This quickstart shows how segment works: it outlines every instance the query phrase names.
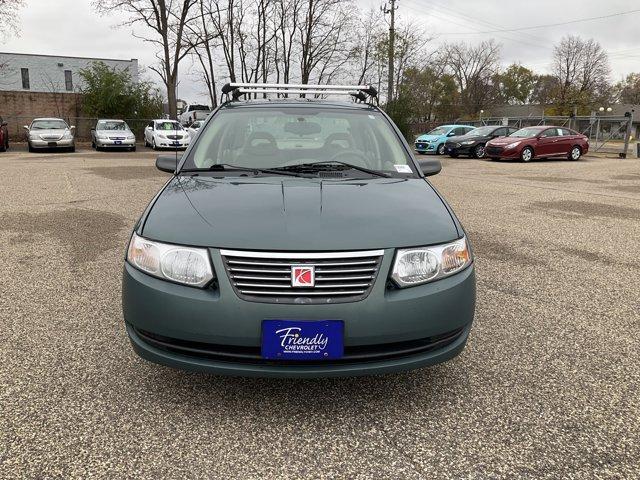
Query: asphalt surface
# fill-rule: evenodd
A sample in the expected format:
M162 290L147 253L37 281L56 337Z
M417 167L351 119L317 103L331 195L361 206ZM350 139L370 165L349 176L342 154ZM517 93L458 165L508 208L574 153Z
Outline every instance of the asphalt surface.
M528 164L448 159L433 183L446 196L467 228L476 253L478 300L476 319L467 349L454 361L410 373L368 378L304 380L242 379L186 373L148 363L135 356L125 334L121 312L120 281L125 246L132 225L168 176L154 170L151 152L125 153L26 154L8 151L0 156L0 478L347 478L351 479L530 478L639 478L640 466L640 161L586 158L579 162L544 161Z

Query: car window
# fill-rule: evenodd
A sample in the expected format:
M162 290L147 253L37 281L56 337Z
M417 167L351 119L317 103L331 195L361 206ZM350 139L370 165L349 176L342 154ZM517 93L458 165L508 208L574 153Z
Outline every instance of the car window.
M165 131L182 130L182 126L177 122L169 121L166 121L162 122L156 122L156 126L155 129L158 130Z
M463 135L469 131L466 127L458 127L454 129L454 132L457 137L458 136Z
M431 135L438 136L445 135L449 130L448 128L444 127L437 127L427 133L427 135Z
M541 133L541 129L539 128L531 128L527 127L529 128L523 128L516 131L509 135L512 137L523 138L527 138L534 137Z
M32 123L31 128L33 130L37 130L58 129L67 129L68 127L64 121L60 120L36 120Z
M562 136L572 136L576 134L572 131L568 129L564 128L560 129L558 129L561 133Z
M465 134L473 130L474 130L475 127L467 126L469 127L464 127L463 135L464 134Z
M108 130L123 131L128 129L127 124L122 121L98 121L96 128L98 130Z
M493 133L494 136L506 136L507 134L507 129L505 128L497 128Z
M201 133L183 168L207 168L215 164L229 164L246 167L271 168L335 160L381 171L400 172L405 165L410 165L410 157L390 123L380 112L321 108L267 107L220 110Z
M553 137L558 136L558 129L554 128L550 128L542 132L541 137L545 138L549 137Z

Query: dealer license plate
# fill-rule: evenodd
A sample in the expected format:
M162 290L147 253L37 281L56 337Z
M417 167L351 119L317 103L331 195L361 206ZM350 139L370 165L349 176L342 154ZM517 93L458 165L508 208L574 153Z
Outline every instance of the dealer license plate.
M339 320L305 321L283 320L262 320L262 341L261 350L263 358L271 360L299 361L314 360L328 360L342 358L344 350L344 322Z

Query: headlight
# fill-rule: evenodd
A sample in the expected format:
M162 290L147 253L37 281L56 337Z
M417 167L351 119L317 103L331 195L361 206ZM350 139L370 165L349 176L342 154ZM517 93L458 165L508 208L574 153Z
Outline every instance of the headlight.
M67 131L66 133L65 131L65 135L64 133L63 139L73 139L73 135L71 133Z
M206 249L187 247L162 243L145 239L133 233L127 253L127 259L130 264L144 272L154 276L190 286L203 287L214 277L208 253Z
M159 139L160 138L165 139L168 138L163 134L158 134Z
M437 246L397 250L396 256L391 277L399 287L404 287L418 285L452 275L463 269L471 263L472 257L465 237L454 242Z
M471 145L475 143L475 141L464 141L460 143L463 145Z
M133 135L129 135L125 138L127 138L127 140L134 140L135 138L135 136Z
M107 136L105 135L96 135L96 139L101 140L106 140L107 138Z
M512 149L514 148L520 144L520 141L518 141L513 143L512 143L505 146L504 148L507 149Z

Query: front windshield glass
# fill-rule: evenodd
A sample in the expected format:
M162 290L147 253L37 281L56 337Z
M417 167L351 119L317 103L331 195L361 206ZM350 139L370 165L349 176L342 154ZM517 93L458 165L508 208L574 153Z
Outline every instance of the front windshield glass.
M177 122L167 121L165 122L157 122L156 125L156 130L169 131L178 130L182 130L182 126Z
M294 166L311 163L337 161L372 170L396 173L412 173L409 156L387 119L380 112L331 108L285 107L269 107L228 109L220 111L199 136L197 144L184 165L184 169L207 169L216 164L229 164L234 166L265 169Z
M534 137L540 133L542 129L538 128L523 128L509 135L510 137L514 137L525 138Z
M428 135L445 135L448 131L450 129L443 127L438 127L428 132L427 136Z
M124 131L128 129L126 123L123 121L99 121L96 126L96 130L120 131Z
M466 134L469 136L484 136L492 134L496 127L492 126L485 126L483 127L479 127L474 129Z
M67 129L68 127L67 125L63 120L37 120L32 123L31 128L32 130Z

